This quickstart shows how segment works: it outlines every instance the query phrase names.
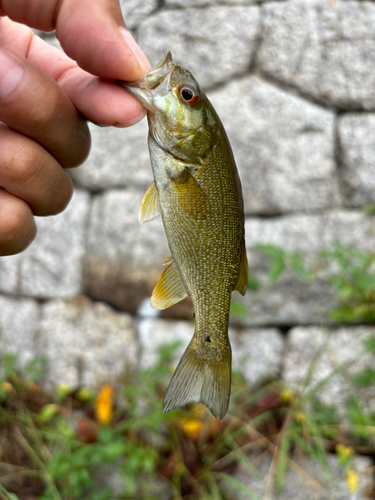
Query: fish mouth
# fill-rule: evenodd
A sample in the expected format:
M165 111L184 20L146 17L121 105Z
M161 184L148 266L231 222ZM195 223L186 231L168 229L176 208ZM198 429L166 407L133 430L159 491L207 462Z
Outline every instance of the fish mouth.
M121 82L125 89L133 95L150 111L155 113L157 109L154 103L154 100L156 93L161 93L170 89L170 76L176 65L169 50L156 67L140 79L130 83Z

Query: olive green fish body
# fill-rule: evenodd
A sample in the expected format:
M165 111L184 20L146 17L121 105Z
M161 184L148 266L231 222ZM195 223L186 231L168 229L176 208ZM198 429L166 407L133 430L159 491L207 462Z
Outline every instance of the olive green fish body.
M224 129L211 104L189 72L177 66L168 55L141 85L147 92L164 68L165 75L155 88L153 97L145 102L136 86L130 89L149 109L149 147L152 167L155 181L146 194L141 208L140 217L142 221L149 220L160 212L172 257L166 261L167 267L153 293L151 301L153 306L161 309L171 306L189 294L192 298L196 322L194 335L178 366L169 386L164 401L164 412L193 401L205 403L216 417L224 418L228 406L230 393L231 351L228 335L228 320L231 292L236 289L244 294L247 281L247 265L244 241L244 220L241 187L231 149ZM193 103L184 103L184 89L188 98L192 94L197 100ZM158 88L163 84L169 88L158 93Z

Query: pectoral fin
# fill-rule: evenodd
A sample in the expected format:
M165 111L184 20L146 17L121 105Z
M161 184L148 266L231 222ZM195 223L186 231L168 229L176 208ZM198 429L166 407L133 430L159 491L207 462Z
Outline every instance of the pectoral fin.
M151 306L156 309L165 309L175 304L187 296L188 294L182 280L177 267L171 257L165 262L168 266L162 274L161 277L154 290L151 297Z
M184 181L174 182L174 187L178 203L184 211L195 219L205 214L209 208L208 198L195 178L186 170L185 171Z
M245 239L243 237L241 245L241 253L240 270L235 290L239 291L243 296L246 293L248 278L248 267L247 260L245 243Z
M160 214L160 207L159 196L155 181L150 185L143 198L138 217L141 224L142 224L155 218Z

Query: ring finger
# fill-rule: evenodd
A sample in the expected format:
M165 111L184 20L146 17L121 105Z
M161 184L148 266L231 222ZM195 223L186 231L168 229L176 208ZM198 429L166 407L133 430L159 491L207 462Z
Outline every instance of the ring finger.
M27 202L35 215L42 216L56 214L64 210L72 195L73 187L70 177L48 151L35 141L11 129L4 124L0 124L0 145L1 149L0 166L0 186L10 193L22 199Z

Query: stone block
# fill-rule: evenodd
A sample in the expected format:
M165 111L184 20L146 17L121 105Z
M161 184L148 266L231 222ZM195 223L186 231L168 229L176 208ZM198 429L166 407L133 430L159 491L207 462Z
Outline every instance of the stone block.
M285 212L320 210L340 205L340 199L334 159L334 117L332 112L282 90L254 76L250 76L232 82L216 91L209 93L209 97L222 120L229 137L238 168L243 189L245 214L271 214Z
M185 321L171 321L162 319L150 318L139 320L138 327L138 335L140 343L140 349L141 353L140 364L141 368L148 368L156 364L158 360L158 349L162 346L177 341L181 344L176 348L174 361L176 365L182 356L194 333L194 323Z
M120 4L122 12L126 25L128 29L134 29L148 16L158 7L158 0L142 0L141 2L138 0L120 0Z
M375 109L375 95L373 91L375 84L375 73L373 69L375 62L375 4L370 1L342 1L328 2L324 0L291 0L284 2L267 2L262 7L262 38L258 54L258 63L260 70L275 79L298 88L301 93L342 109L361 109L370 110Z
M0 353L2 354L11 352L16 354L18 358L18 367L23 368L39 354L36 349L36 340L38 335L40 310L37 302L28 298L15 298L4 296L0 296Z
M280 375L284 350L284 340L283 336L279 330L275 328L249 328L243 329L230 327L229 330L229 335L232 347L232 369L240 372L245 378L248 384L251 386L260 382L268 375L276 376Z
M185 68L191 71L202 87L210 87L245 72L249 69L255 48L259 25L259 6L213 6L203 9L199 8L177 9L157 12L146 19L140 26L138 32L138 41L153 66L158 63L166 52L170 50L175 60Z
M201 7L216 6L219 4L230 6L231 5L248 5L253 4L257 2L257 0L224 0L220 1L216 0L191 0L187 2L183 0L165 0L165 4L167 8L170 7L174 8L177 7L181 8L192 7Z
M375 327L359 326L348 326L335 329L329 329L318 326L300 327L292 328L288 333L282 375L283 379L293 387L300 391L307 391L326 379L326 382L316 394L325 405L334 406L341 421L348 423L348 415L346 407L348 399L355 388L355 395L363 404L365 409L371 413L375 413L375 400L373 386L363 387L356 387L351 384L351 380L354 375L360 372L368 365L375 370L375 360L373 355L364 353L363 340L375 335Z
M86 260L86 289L89 295L100 300L106 301L124 310L135 311L144 299L150 295L164 269L163 264L170 254L160 216L159 218L141 225L138 220L138 213L145 190L138 190L134 188L125 190L108 190L103 194L94 197L88 233Z
M329 313L337 304L334 291L327 279L334 270L333 265L318 258L318 253L322 250L331 250L336 241L356 248L362 251L372 251L375 247L375 219L358 211L349 211L337 210L325 214L305 215L288 215L270 218L247 218L245 225L246 241L250 272L256 276L262 285L258 292L247 291L244 298L237 293L233 294L233 299L241 302L245 305L247 312L246 318L236 320L248 325L281 325L318 324L330 322ZM304 278L288 268L275 283L270 283L267 276L271 261L262 251L255 247L259 244L270 244L283 249L290 254L295 252L301 256L307 268L314 272L314 277Z
M129 367L137 366L138 348L135 325L131 316L113 311L109 306L101 303L93 303L82 296L69 301L57 300L51 301L42 305L41 328L38 349L47 359L48 367L44 384L46 388L50 390L62 383L68 384L72 389L82 386L97 388L105 383L114 382Z
M82 260L85 250L86 225L90 202L89 195L85 192L76 190L68 207L63 213L52 217L36 217L38 233L34 241L26 251L19 255L2 257L0 261L0 291L13 294L19 294L39 298L72 297L82 291Z
M147 144L148 130L147 120L143 120L139 123L129 128L99 127L89 123L92 140L92 148L89 156L85 163L77 169L73 169L71 173L73 180L80 186L96 192L116 187L123 187L136 186L146 189L153 179Z
M375 114L363 113L348 113L340 117L338 121L338 133L340 148L340 173L343 184L345 196L345 204L349 206L359 206L367 204L375 204L375 145L374 141L375 131Z

